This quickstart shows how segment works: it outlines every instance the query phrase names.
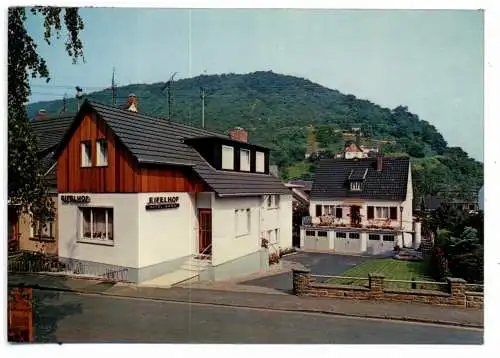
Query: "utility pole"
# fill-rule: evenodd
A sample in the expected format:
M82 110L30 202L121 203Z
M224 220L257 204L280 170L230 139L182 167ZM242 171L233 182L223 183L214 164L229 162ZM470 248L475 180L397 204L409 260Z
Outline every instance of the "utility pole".
M162 93L165 89L166 87L167 91L167 96L168 114L168 119L171 120L172 118L172 84L174 77L177 73L176 71L169 79L166 84L162 89Z
M76 95L77 111L79 111L80 107L80 100L83 96L82 91L83 91L81 87L77 86L75 87L76 91Z
M116 104L117 94L116 90L115 75L115 69L113 66L112 81L111 87L112 95L112 105L115 106Z
M65 113L67 110L67 93L65 93L63 99L63 106L62 113Z
M205 128L205 89L202 87L200 87L200 96L202 104L202 128Z

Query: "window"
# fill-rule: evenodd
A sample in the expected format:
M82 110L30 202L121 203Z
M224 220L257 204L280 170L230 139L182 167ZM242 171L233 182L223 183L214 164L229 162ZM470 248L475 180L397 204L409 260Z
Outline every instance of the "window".
M376 207L376 218L379 219L385 219L389 218L389 208L387 207Z
M272 244L279 244L279 229L275 228L277 229L272 230L268 230L268 233L267 233L269 241Z
M306 236L310 236L314 237L316 236L316 232L311 230L307 230L306 232Z
M240 152L240 170L243 171L250 171L250 151L245 149L241 149Z
M322 216L322 206L320 205L316 205L315 209L316 217Z
M359 233L349 233L349 238L352 239L359 239L360 237Z
M335 206L329 205L324 205L323 207L323 211L324 215L333 216L335 211Z
M392 242L396 239L395 238L393 235L383 235L383 241L387 241Z
M108 164L108 148L107 141L105 140L97 140L96 144L97 156L97 166L107 166Z
M234 148L230 146L227 146L223 145L222 148L222 169L233 170L234 168Z
M328 236L326 231L318 231L317 236L320 237L326 237Z
M92 162L91 157L92 159L91 152L91 142L89 141L83 141L85 142L81 142L81 167L90 167L92 166Z
M336 209L336 218L342 218L343 216L343 211L341 207L339 208L338 206Z
M266 205L268 209L272 209L279 208L279 205L280 199L279 195L268 195L266 201Z
M104 208L86 207L84 208L80 208L81 218L81 226L80 224L81 231L80 236L81 240L87 240L105 242L113 242L113 208Z
M361 183L362 182L354 181L350 183L350 187L351 191L361 191Z
M368 238L371 241L379 241L380 239L380 235L370 234Z
M347 236L345 232L337 232L336 235L337 238L346 238Z
M251 218L251 214L250 209L239 209L235 210L235 232L237 237L240 236L246 235L250 233Z
M45 224L45 225L40 222L35 222L33 226L32 224L30 227L30 238L35 239L45 239L54 240L55 238L55 227L53 219L53 217L47 217Z
M391 220L397 220L397 207L390 207L390 216Z
M367 219L374 219L374 207L372 206L368 206L367 209Z
M264 153L262 152L258 152L257 150L256 155L256 172L264 173L265 171L265 166Z

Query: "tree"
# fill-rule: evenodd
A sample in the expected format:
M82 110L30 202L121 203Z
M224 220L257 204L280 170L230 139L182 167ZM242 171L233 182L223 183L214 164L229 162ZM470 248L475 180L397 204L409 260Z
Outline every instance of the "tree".
M47 83L50 79L49 72L45 60L37 54L37 45L25 28L26 14L27 8L13 7L8 9L8 193L9 199L18 209L31 214L34 220L45 224L46 218L53 213L53 203L48 197L39 163L37 142L31 130L31 125L25 108L30 92L29 78L46 78ZM53 32L60 38L62 26L61 21L61 14L68 37L65 43L66 51L75 64L83 55L83 45L79 37L80 32L85 26L76 8L36 7L29 10L34 15L41 15L44 20L44 39L50 45Z

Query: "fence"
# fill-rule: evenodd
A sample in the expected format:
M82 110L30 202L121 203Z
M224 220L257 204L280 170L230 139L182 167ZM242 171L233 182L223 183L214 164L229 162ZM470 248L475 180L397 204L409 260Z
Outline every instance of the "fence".
M386 280L383 275L371 274L366 278L336 276L314 275L307 269L292 269L294 294L301 296L309 296L339 298L347 298L361 300L378 300L423 303L427 304L479 308L483 308L483 294L479 292L470 292L465 280L457 278L448 278L446 282L415 281L397 280ZM315 281L319 278L321 282Z
M122 282L130 282L129 270L119 266L105 265L68 259L63 260L54 255L29 252L23 252L10 256L8 260L8 272L13 273L48 273L61 275L96 279L105 281Z

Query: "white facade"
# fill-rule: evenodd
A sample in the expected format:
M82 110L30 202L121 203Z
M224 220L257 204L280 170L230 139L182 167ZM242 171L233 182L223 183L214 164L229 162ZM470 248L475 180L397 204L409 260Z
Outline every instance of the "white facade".
M313 224L319 224L316 208L319 204L322 209L322 216L332 216L332 227L338 227L335 231L328 231L329 242L328 249L346 252L359 252L371 251L378 252L380 248L375 246L379 244L374 241L370 244L369 235L380 235L380 247L385 248L391 245L383 240L384 235L388 238L393 234L396 238L394 244L406 247L414 246L413 237L414 226L413 221L413 189L410 166L408 178L406 199L402 201L370 200L350 198L341 200L310 200L310 214ZM301 247L307 246L326 247L327 243L325 236L318 237L312 234L311 228L303 228L301 235ZM349 239L349 228L351 224L350 209L351 205L360 206L361 227L353 228L352 233L359 232L359 239ZM374 217L368 220L368 207L374 207ZM377 213L389 213L389 220L378 217ZM391 219L390 213L391 207L396 209L396 217ZM337 218L337 207L342 209L342 216ZM346 239L342 233L337 238L337 232L347 232ZM324 230L320 227L315 227L314 230ZM307 243L308 238L314 241ZM383 228L388 225L392 228ZM345 227L340 228L341 224Z
M212 214L212 244L213 248L212 263L215 266L258 251L261 247L262 238L268 239L270 243L269 247L271 252L280 248L287 248L292 247L292 195L279 195L279 203L267 208L267 197L221 198L213 197ZM236 231L237 219L235 211L250 209L250 227L248 233L238 236ZM268 235L270 231L275 233L277 229L278 235L270 237ZM273 243L271 238L275 238Z
M59 255L63 258L140 270L145 268L156 267L197 255L199 251L199 232L198 209L211 209L212 217L211 233L212 241L211 266L219 266L251 254L258 254L261 249L261 237L269 231L277 232L275 247L288 248L292 246L292 195L274 196L279 198L271 208L267 207L265 197L219 198L212 192L194 194L178 193L142 193L120 194L64 193L59 195ZM112 240L90 239L83 239L82 226L83 218L81 208L85 207L113 209L109 219L112 224ZM178 207L149 210L145 210L150 197L174 198L178 197ZM241 235L236 235L237 215L238 210L249 213L248 231ZM64 203L61 198L65 196L88 197L87 203Z

